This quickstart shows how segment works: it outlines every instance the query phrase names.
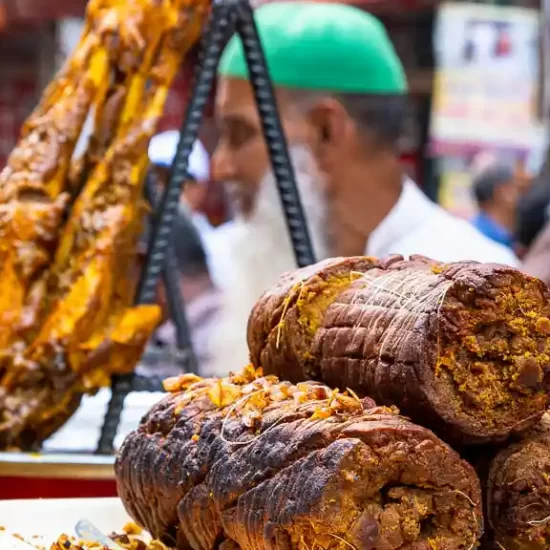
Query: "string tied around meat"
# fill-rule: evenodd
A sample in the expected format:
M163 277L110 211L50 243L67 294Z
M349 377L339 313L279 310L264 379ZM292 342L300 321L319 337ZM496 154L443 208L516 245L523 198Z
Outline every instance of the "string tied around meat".
M424 315L434 313L439 326L439 315L447 293L453 283L433 272L409 268L402 270L393 270L381 275L371 271L360 275L367 283L363 291L357 292L352 303L361 308L361 312L353 328L364 327L369 334L382 334L377 343L379 361L386 355L391 355L395 362L403 359L402 355L412 332ZM386 322L390 314L392 320Z

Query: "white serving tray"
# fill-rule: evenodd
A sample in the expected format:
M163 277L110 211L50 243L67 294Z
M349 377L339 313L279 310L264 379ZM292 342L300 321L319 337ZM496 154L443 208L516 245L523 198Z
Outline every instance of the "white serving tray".
M63 533L72 536L76 536L74 528L79 520L85 518L89 520L107 535L113 532L121 533L124 525L131 521L118 498L94 498L90 499L47 499L25 500L8 500L0 501L0 526L6 529L0 532L0 550L11 550L10 542L11 534L17 533L32 544L44 544L47 548Z

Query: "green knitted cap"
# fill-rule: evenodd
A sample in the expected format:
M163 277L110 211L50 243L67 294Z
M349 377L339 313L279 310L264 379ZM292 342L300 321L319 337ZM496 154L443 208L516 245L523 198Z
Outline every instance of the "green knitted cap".
M289 88L347 93L386 94L404 94L407 90L406 77L401 63L382 24L374 17L356 8L347 5L309 2L275 2L261 7L255 11L255 18L263 46L272 80L275 85ZM222 56L218 71L221 76L248 79L248 70L240 38L235 35L231 39Z

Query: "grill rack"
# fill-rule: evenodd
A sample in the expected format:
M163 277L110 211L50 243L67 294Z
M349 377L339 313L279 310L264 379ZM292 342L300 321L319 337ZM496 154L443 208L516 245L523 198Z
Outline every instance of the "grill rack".
M253 10L248 0L215 0L209 22L202 39L202 49L195 75L195 80L186 115L180 131L180 139L166 188L159 202L148 246L148 252L136 299L137 304L154 303L157 283L162 273L170 302L175 297L172 315L178 329L179 364L184 372L194 372L196 363L192 350L182 300L178 292L171 293L172 280L177 274L177 266L171 265L174 255L168 254L171 230L177 212L182 183L188 167L188 159L201 124L205 107L213 87L221 54L234 30L240 36L242 43L266 142L297 265L303 267L314 263L315 259L306 221L276 104L274 92L261 43L253 16ZM161 379L132 374L112 377L112 396L105 415L97 450L97 454L111 454L114 449L114 443L126 396L133 391L162 391Z

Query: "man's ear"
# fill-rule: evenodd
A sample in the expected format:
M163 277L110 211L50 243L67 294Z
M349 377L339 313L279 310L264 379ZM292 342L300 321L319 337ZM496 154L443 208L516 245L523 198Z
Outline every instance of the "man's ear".
M347 113L341 104L337 101L331 98L327 98L321 100L315 104L308 114L308 118L312 133L311 140L313 150L321 168L326 171L330 170L338 158L340 150L345 141L347 126Z

